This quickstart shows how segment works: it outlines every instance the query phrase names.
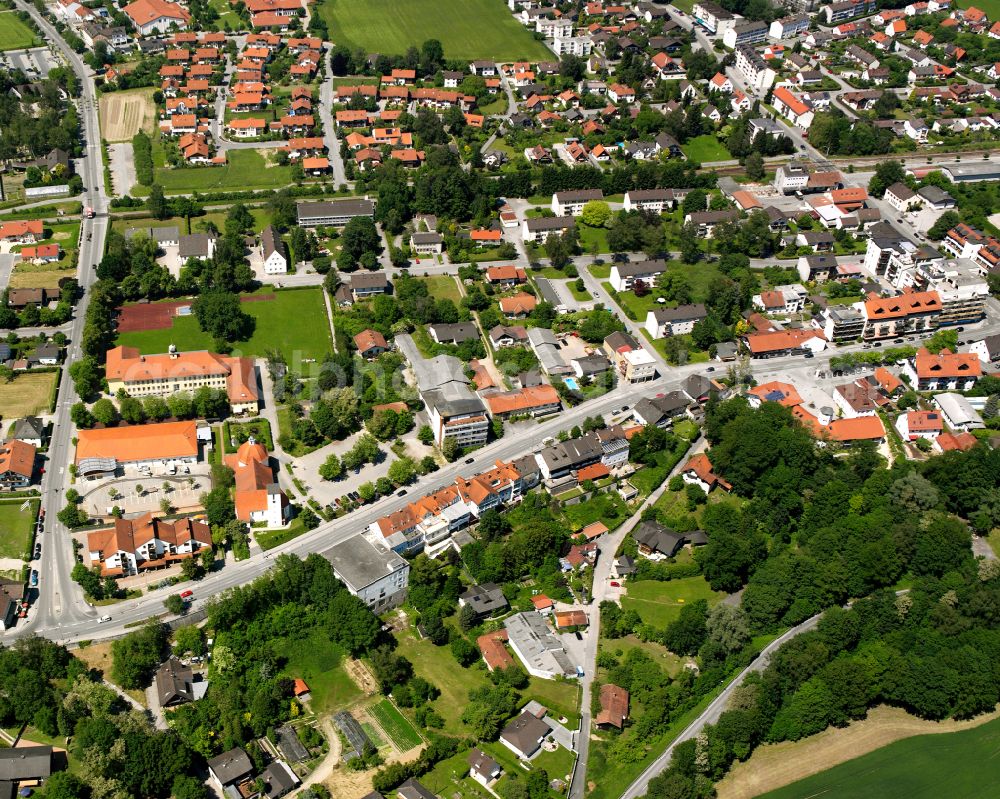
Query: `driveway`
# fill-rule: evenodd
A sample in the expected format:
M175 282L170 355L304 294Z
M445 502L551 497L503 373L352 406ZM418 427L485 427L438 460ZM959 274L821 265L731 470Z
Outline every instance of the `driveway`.
M126 141L125 143L108 144L109 156L109 167L111 172L113 188L116 195L128 194L137 182L137 178L134 163L134 154L132 144Z

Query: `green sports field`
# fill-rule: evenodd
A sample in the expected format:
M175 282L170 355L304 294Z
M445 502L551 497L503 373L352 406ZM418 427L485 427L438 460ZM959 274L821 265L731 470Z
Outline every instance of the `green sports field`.
M897 742L813 776L764 795L761 799L806 799L820 796L841 799L939 799L983 799L997 795L997 786L1000 781L1000 718L975 728L957 732L917 736Z
M321 360L332 351L330 332L321 287L302 290L273 291L274 299L241 303L241 308L256 319L256 328L249 341L236 343L233 354L261 357L274 348L284 354L289 365L300 363L300 359ZM118 338L117 344L137 347L142 354L167 353L170 343L182 350L212 349L212 337L201 330L194 315L175 317L172 328L122 333Z
M12 12L5 12L0 15L0 51L16 50L31 47L35 44L35 34Z
M498 61L529 60L555 60L555 56L519 22L515 20L503 0L361 0L322 0L316 10L327 23L330 39L337 44L389 55L402 55L411 46L419 47L428 39L439 39L447 59L492 59Z

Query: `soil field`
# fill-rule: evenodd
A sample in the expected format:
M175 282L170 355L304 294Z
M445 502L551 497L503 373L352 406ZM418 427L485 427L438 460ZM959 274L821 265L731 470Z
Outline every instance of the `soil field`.
M751 799L803 779L820 773L903 739L940 733L952 733L973 728L1000 717L997 712L966 722L945 721L941 722L924 721L896 708L879 707L870 711L867 718L840 729L832 728L798 742L789 742L759 747L747 762L737 764L717 786L718 799ZM836 789L812 793L832 797L840 795ZM873 781L870 796L889 797L876 789ZM913 798L912 792L905 795Z
M58 377L58 372L24 372L19 374L10 382L0 382L0 415L6 420L13 420L24 416L44 414L48 412L50 399L54 382Z
M99 105L102 136L107 142L130 142L139 130L153 132L156 118L156 110L152 100L152 89L140 89L131 91L105 93L100 98Z

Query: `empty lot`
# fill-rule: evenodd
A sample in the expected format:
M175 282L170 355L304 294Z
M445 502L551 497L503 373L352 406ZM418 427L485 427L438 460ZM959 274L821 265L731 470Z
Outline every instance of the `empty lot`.
M105 93L100 98L100 124L104 140L111 142L130 142L139 130L153 132L156 115L156 111L152 99L152 89L139 89L130 91Z

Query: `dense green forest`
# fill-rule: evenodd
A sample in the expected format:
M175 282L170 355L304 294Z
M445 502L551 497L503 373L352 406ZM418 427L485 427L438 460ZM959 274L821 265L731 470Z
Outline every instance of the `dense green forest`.
M727 504L707 507L702 520L710 541L697 558L713 588L731 591L746 586L741 605L752 633L774 632L826 610L817 628L783 645L762 674L751 676L737 691L722 718L696 738L677 747L669 769L651 782L649 795L658 799L692 799L713 795L713 785L736 759L746 759L758 743L797 739L864 716L873 704L888 703L927 719L965 718L994 709L1000 697L1000 565L972 557L970 526L985 531L1000 523L1000 454L982 443L968 452L950 452L921 463L899 462L889 468L873 448L861 445L845 452L818 445L783 406L767 402L757 411L739 399L709 406L706 425L713 465L748 502L740 509ZM686 629L668 629L664 635L686 635L704 648L711 645L709 619L690 612ZM895 590L905 574L912 588Z

